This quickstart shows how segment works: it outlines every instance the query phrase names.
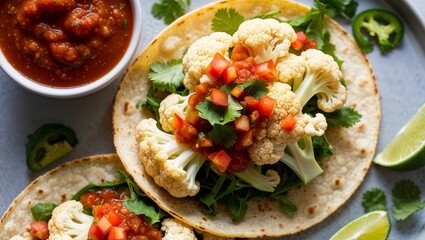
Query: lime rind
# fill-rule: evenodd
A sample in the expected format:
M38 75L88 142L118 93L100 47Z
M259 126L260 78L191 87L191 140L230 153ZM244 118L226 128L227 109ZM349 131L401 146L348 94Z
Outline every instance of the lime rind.
M355 219L344 226L337 232L332 236L330 240L347 240L351 239L372 240L384 240L388 238L391 228L391 222L388 213L385 211L374 211L363 215Z
M425 166L425 103L418 111L398 133L395 137L385 148L382 152L376 155L374 162L377 164L391 169L404 171L417 169Z

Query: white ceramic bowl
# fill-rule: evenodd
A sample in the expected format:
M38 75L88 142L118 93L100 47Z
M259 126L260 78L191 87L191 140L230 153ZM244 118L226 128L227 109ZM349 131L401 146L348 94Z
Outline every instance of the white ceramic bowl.
M55 88L43 85L29 79L14 68L14 67L8 62L0 48L0 66L7 75L25 88L35 93L45 96L56 98L73 98L87 95L95 92L105 87L122 75L137 53L142 31L142 12L140 0L130 0L132 8L134 22L133 26L132 35L127 51L115 67L102 77L90 83L85 85L67 88Z

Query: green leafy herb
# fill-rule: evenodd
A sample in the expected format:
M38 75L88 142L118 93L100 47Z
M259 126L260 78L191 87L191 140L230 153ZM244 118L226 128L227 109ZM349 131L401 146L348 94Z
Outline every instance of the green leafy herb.
M156 119L159 119L159 108L161 101L165 98L158 96L156 89L155 91L152 87L148 90L147 99L145 102L139 102L136 106L137 108L142 107L149 110L150 111L154 114Z
M241 115L240 111L243 107L235 100L229 95L228 98L228 103L229 103L228 107L224 107L216 105L210 101L209 97L208 97L197 105L196 108L199 112L199 116L204 119L208 121L212 125L218 124L223 125L228 123L234 120Z
M239 25L245 21L244 16L239 13L235 10L235 9L232 8L228 9L219 9L216 13L212 21L212 30L216 32L225 32L231 35L233 35L237 30L239 26Z
M362 201L362 205L364 209L365 213L374 211L378 210L382 210L387 211L387 206L386 208L387 202L386 197L384 191L378 188L373 188L363 194Z
M273 198L279 200L281 204L281 210L289 216L291 217L294 216L297 210L297 208L295 204L289 200L289 199L286 194L280 194L278 195L274 195Z
M227 148L232 147L236 141L237 135L236 136L236 131L234 127L230 125L221 125L218 124L214 125L213 130L208 133L208 135L215 144L220 145Z
M248 95L258 99L260 99L260 98L268 93L268 89L266 84L264 81L258 80L254 80L256 81L250 81L246 83L238 85L238 88L244 89L246 91L246 95Z
M251 193L253 192L248 191L247 194L243 195L243 197L235 197L231 195L230 195L224 200L226 203L227 208L229 209L233 217L232 220L235 222L239 222L245 215L248 207L247 202L247 200L251 198Z
M175 93L179 87L183 84L184 75L183 73L182 60L181 59L177 60L172 60L167 63L163 63L159 62L155 63L150 67L150 71L151 71L148 75L148 77L152 82L153 87L158 90L165 91L172 93Z
M88 191L95 188L115 188L124 185L126 182L124 178L120 178L117 182L105 182L98 184L96 184L90 183L78 191L72 198L72 200L76 200L76 201L80 200L81 196Z
M316 161L319 161L327 157L329 157L333 155L333 150L332 146L329 142L325 134L321 136L316 136L312 137L313 146L314 152L314 154Z
M322 113L325 115L328 125L328 127L335 127L340 126L345 128L349 128L353 126L360 121L362 116L355 109L348 107L344 107L342 108L337 110L331 113Z
M169 24L176 20L179 17L185 14L185 13L189 7L190 3L190 0L160 0L154 4L153 5L151 9L151 12L155 18L159 19L163 19L166 24Z
M409 180L401 180L395 184L392 190L392 197L393 205L392 209L394 213L394 218L397 220L404 220L412 214L424 208L425 206L425 201L420 199L420 190L418 186L413 182Z
M325 16L333 17L337 15L346 16L348 17L352 15L353 7L355 12L355 3L349 3L354 1L342 0L333 0L331 1L315 0L314 5L309 13L305 15L288 21L289 24L297 31L302 31L306 33L310 38L316 40L317 44L317 48L327 54L331 55L340 66L344 62L338 58L335 54L335 45L330 42L330 34L328 29L325 23Z
M35 221L49 221L52 215L53 209L57 207L57 205L53 203L38 203L31 208L31 212Z

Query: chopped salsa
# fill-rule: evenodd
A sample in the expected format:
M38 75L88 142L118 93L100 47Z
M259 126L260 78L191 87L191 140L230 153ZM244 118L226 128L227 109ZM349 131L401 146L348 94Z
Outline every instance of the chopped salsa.
M116 65L127 50L132 34L133 21L132 10L129 0L25 0L19 1L5 0L0 2L0 46L1 50L11 65L28 78L41 84L54 87L70 87L88 84L98 79L104 75Z

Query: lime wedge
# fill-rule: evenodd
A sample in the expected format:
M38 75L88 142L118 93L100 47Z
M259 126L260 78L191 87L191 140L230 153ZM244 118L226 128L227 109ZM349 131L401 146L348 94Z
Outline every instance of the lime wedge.
M386 146L384 150L375 157L374 162L379 165L396 170L410 170L417 169L425 165L425 103L418 111L398 133L392 141Z
M343 227L336 233L332 236L330 240L383 240L387 239L391 228L391 223L388 215L386 211L374 211L363 215L352 221Z

